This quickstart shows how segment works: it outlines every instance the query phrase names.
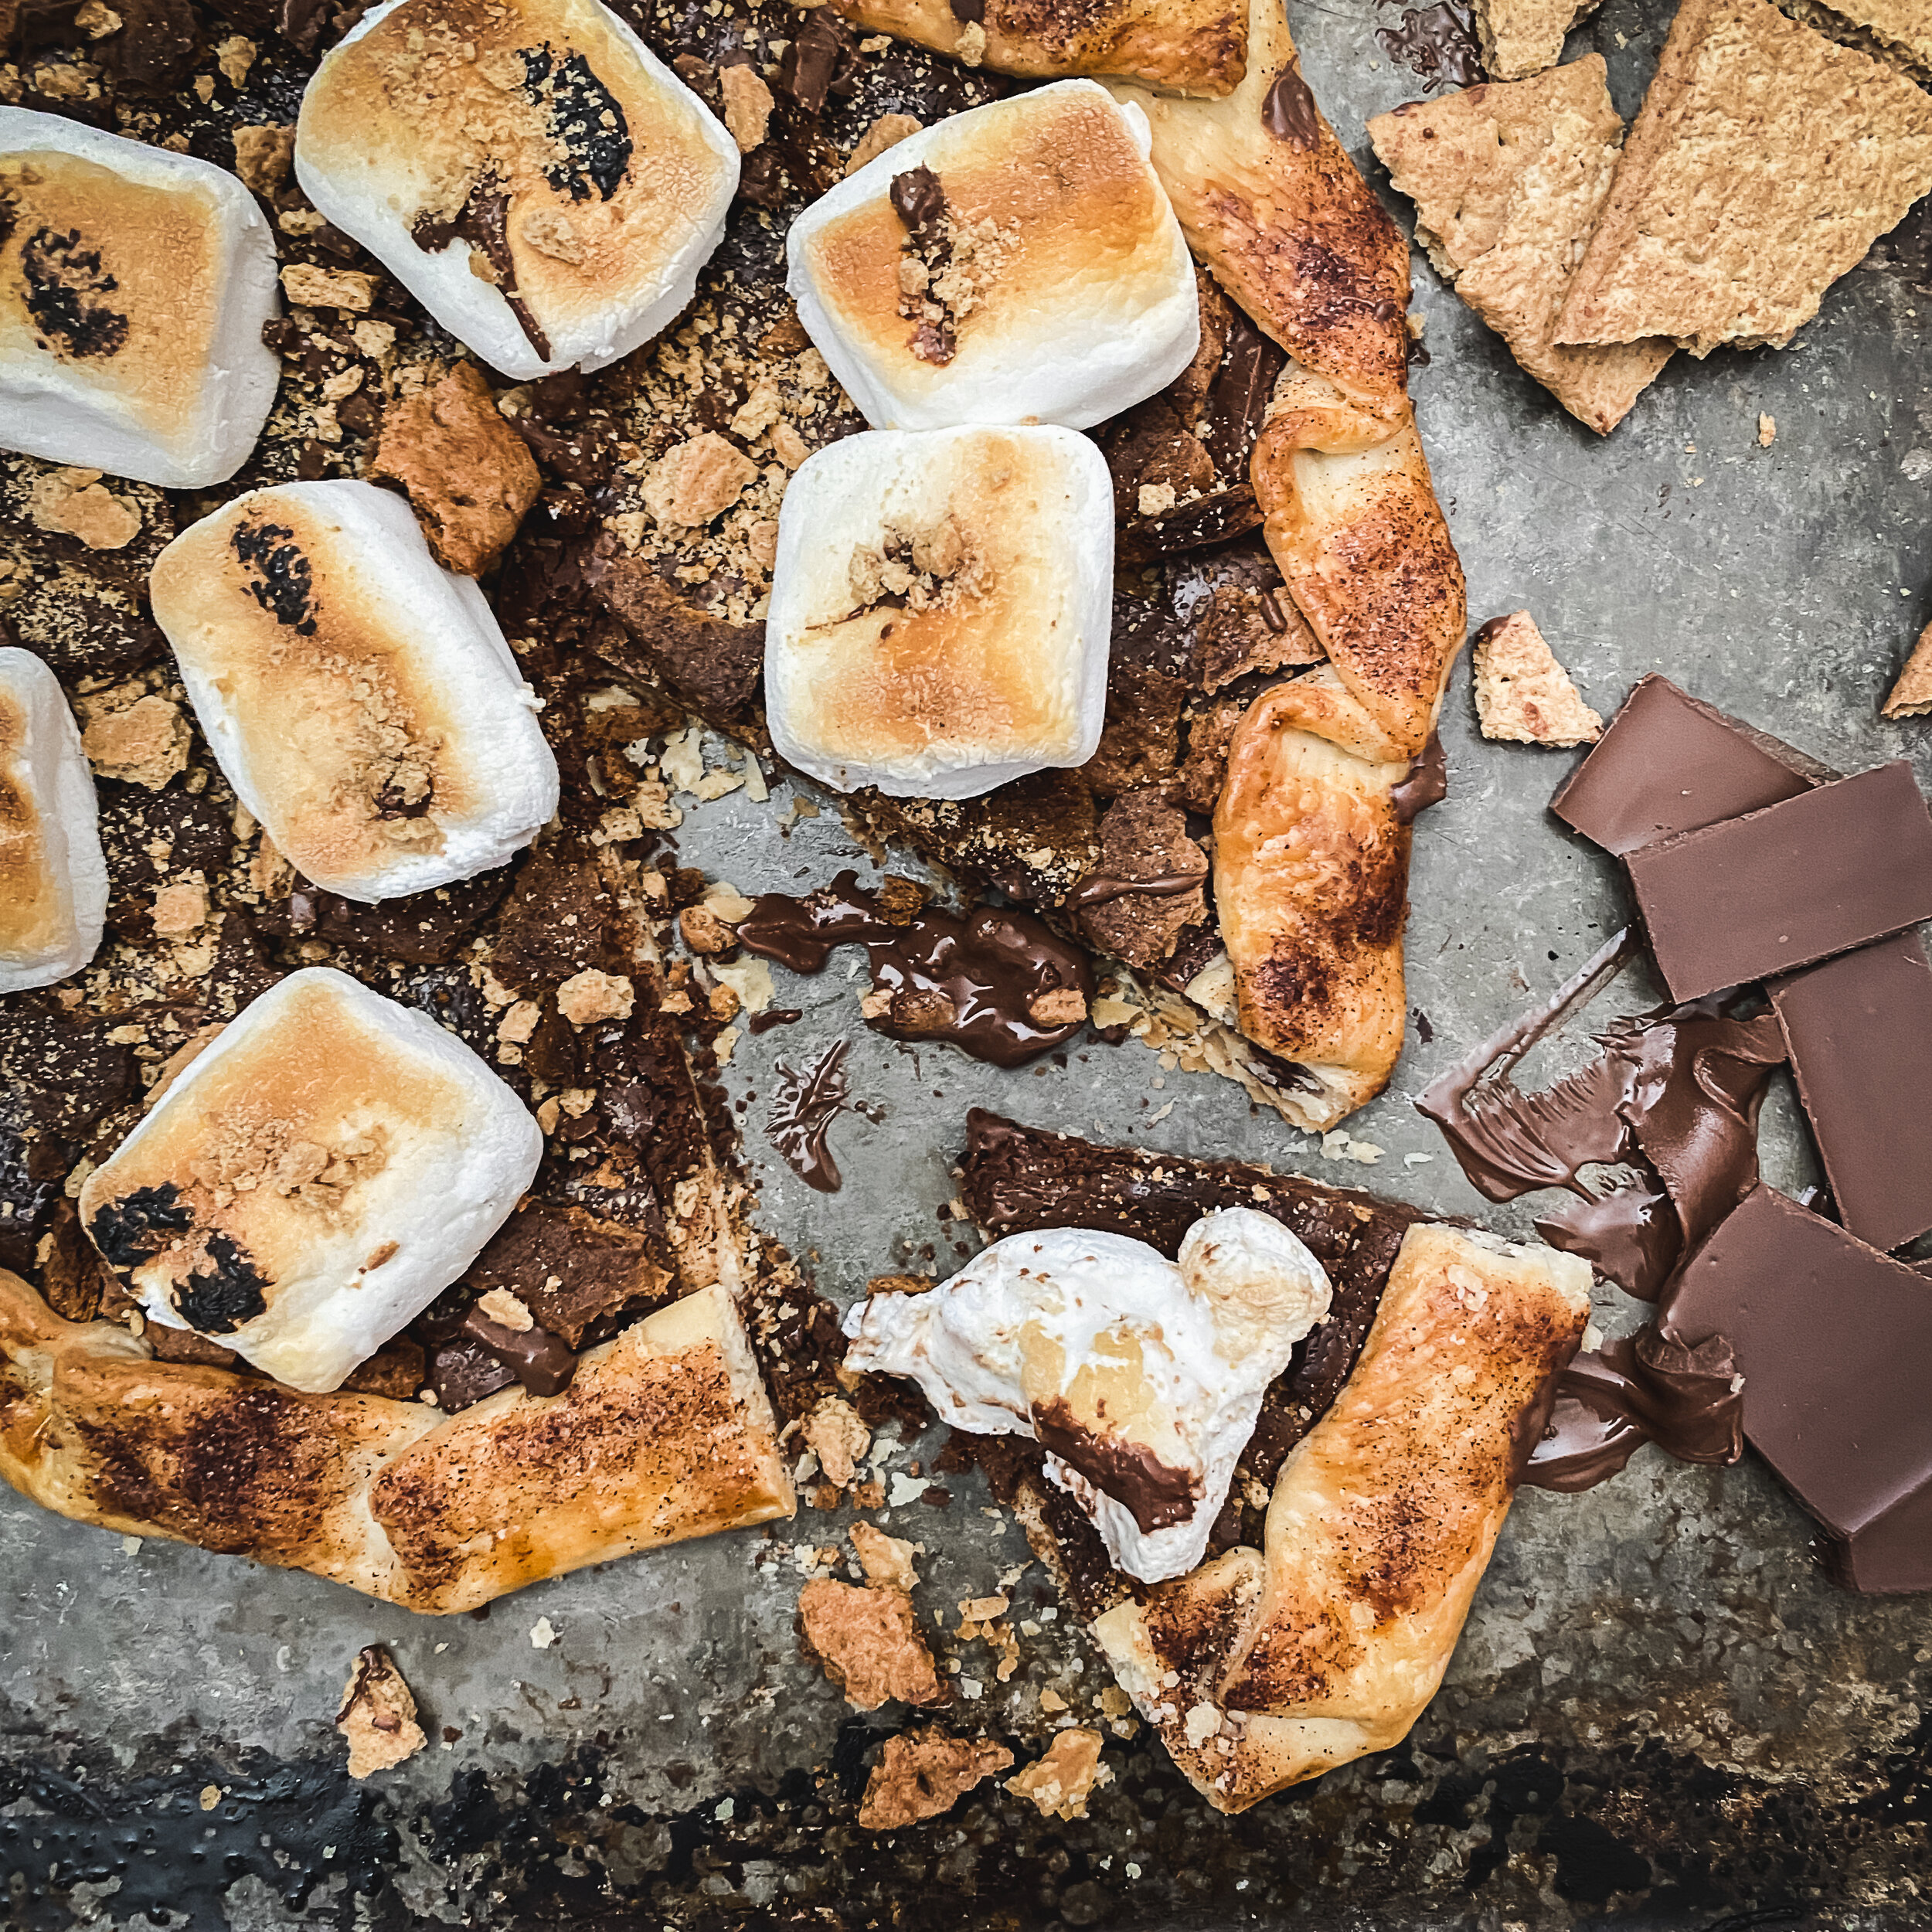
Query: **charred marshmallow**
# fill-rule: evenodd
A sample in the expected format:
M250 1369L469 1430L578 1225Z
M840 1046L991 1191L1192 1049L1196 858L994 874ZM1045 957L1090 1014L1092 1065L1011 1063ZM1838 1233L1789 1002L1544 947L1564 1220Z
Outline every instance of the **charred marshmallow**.
M1011 1236L994 1243L944 1284L927 1293L876 1296L848 1312L848 1369L912 1377L950 1426L977 1434L1030 1435L1047 1447L1046 1471L1091 1516L1116 1564L1147 1583L1179 1577L1199 1565L1269 1384L1287 1367L1294 1345L1328 1313L1331 1287L1321 1266L1297 1237L1269 1216L1236 1208L1205 1216L1182 1240L1177 1267L1145 1243L1110 1233L1063 1228Z
M892 795L968 798L1042 767L1080 766L1094 753L1103 726L1111 614L1113 500L1106 464L1090 440L1061 428L866 433L841 440L810 457L792 478L783 501L767 630L766 701L774 746L790 764L842 791L870 785Z
M150 583L155 617L173 647L202 730L225 776L286 860L314 884L366 903L424 890L502 864L530 842L556 808L558 768L533 714L536 704L475 581L440 568L403 498L360 481L284 485L243 495L176 537L157 559Z
M1199 345L1199 301L1193 264L1178 222L1148 159L1150 138L1145 115L1088 80L1043 87L948 119L893 146L809 206L790 230L788 287L811 339L870 423L878 428L925 429L954 424L1045 422L1084 429L1163 389L1189 365Z
M262 326L277 312L276 251L272 235L253 196L235 176L207 162L112 135L51 114L0 107L0 447L170 488L200 488L228 478L250 456L276 396L281 363L262 340Z
M719 243L740 173L736 142L698 98L599 0L396 0L375 9L323 60L305 94L298 124L294 164L301 186L319 211L373 253L442 325L494 368L519 381L574 367L591 371L616 360L660 332L692 300L699 271Z
M529 1186L543 1151L538 1123L477 1055L423 1014L384 998L332 968L296 971L252 1003L182 1070L133 1133L84 1183L80 1205L86 1230L151 1321L206 1335L293 1388L328 1391L462 1274Z
M76 972L94 957L103 932L109 883L97 828L95 787L79 731L60 685L44 662L26 651L0 648L0 994L49 984Z

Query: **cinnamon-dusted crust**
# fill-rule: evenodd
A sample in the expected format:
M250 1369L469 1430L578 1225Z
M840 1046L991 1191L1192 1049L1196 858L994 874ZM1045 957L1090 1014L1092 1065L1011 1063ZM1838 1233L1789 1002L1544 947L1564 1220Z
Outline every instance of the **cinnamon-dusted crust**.
M1669 335L1700 359L1719 345L1785 346L1817 311L1823 295L1932 185L1932 99L1889 67L1788 20L1767 0L1684 0L1624 151L1612 189L1565 300L1555 337L1560 344L1606 344Z
M1260 1046L1306 1069L1318 1090L1285 1094L1278 1103L1291 1121L1311 1131L1325 1131L1383 1089L1400 1052L1405 1022L1403 940L1410 838L1392 796L1410 768L1408 759L1379 760L1371 745L1346 743L1353 707L1331 669L1325 668L1263 693L1236 730L1215 821L1214 879L1223 937L1234 969L1241 1032Z
M1243 76L1247 33L1247 0L829 0L833 11L866 31L886 32L972 65L1024 77L1121 77L1182 94L1222 97L1237 87Z
M0 1269L0 1475L22 1494L59 1513L124 1533L164 1537L322 1576L420 1612L469 1610L532 1581L655 1546L791 1515L795 1505L767 1399L729 1294L718 1287L685 1298L583 1355L566 1393L544 1400L509 1389L450 1417L417 1402L356 1394L308 1395L220 1369L151 1359L146 1345L115 1323L64 1321L19 1277Z
M1132 85L1114 84L1112 92L1146 112L1153 137L1151 158L1194 252L1256 324L1305 368L1327 378L1353 406L1393 423L1406 409L1408 252L1403 238L1353 165L1305 86L1280 0L1256 0L1251 9L1246 74L1236 91L1217 100L1173 100Z
M1522 1460L1544 1427L1556 1376L1577 1349L1588 1314L1590 1269L1577 1258L1425 1224L1406 1235L1360 1359L1340 1397L1283 1465L1267 1513L1264 1552L1239 1545L1186 1577L1107 1611L1092 1626L1119 1680L1161 1734L1177 1764L1218 1810L1239 1812L1277 1790L1396 1743L1420 1716L1438 1686L1510 1504Z

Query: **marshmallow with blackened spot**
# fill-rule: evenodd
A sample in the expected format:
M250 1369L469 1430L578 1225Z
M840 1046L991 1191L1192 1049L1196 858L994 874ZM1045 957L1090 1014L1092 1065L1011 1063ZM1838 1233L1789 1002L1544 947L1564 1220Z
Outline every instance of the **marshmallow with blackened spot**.
M1199 1564L1269 1384L1287 1369L1295 1346L1328 1312L1331 1287L1320 1263L1287 1227L1253 1209L1233 1209L1206 1216L1188 1232L1175 1264L1147 1243L1112 1233L1065 1227L1010 1236L993 1244L942 1285L925 1293L877 1296L849 1311L847 1368L914 1379L944 1422L973 1434L1029 1435L1047 1447L1046 1472L1094 1520L1114 1563L1130 1576L1151 1583L1182 1575Z
M575 367L593 371L618 359L662 332L692 300L699 272L718 245L739 179L739 151L730 133L617 15L592 0L394 0L372 9L323 60L304 94L294 145L295 175L315 207L378 258L444 326L493 367L520 381Z
M0 994L48 985L76 972L91 959L101 941L109 880L98 832L96 789L77 726L60 686L43 661L24 649L0 648Z
M964 799L1045 767L1078 767L1094 754L1104 722L1112 605L1113 495L1106 464L1090 439L1057 427L860 433L812 454L792 478L782 504L766 633L765 692L769 730L781 757L840 791L869 786L889 794Z
M313 884L366 903L426 890L501 865L529 842L556 809L558 767L534 715L541 703L526 682L475 581L440 568L403 498L362 481L281 485L242 495L175 537L157 559L149 584L155 617L172 645L202 730L225 776L284 858Z
M1072 80L1021 93L908 136L827 192L794 222L787 239L788 287L811 338L871 425L913 430L955 424L1046 422L1083 429L1110 418L1165 386L1190 363L1199 345L1199 301L1194 267L1178 221L1148 159L1150 135L1144 114L1090 80Z
M537 1121L478 1056L423 1013L386 998L337 970L312 968L292 974L253 1002L175 1077L134 1131L84 1182L79 1202L86 1231L151 1321L206 1335L292 1388L331 1390L465 1270L529 1186L543 1155Z
M277 313L277 249L254 198L235 176L209 162L38 112L0 107L0 446L61 464L89 468L165 487L198 489L226 480L249 458L274 400L281 363L262 340L262 327Z

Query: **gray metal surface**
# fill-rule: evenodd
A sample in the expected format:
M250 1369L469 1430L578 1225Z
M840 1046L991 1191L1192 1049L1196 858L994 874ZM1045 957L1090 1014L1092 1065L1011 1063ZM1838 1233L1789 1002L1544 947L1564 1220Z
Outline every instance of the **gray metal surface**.
M1054 1825L990 1784L940 1824L884 1845L856 1831L842 1774L869 1736L797 1647L794 1546L835 1541L842 1514L705 1542L532 1587L478 1619L421 1620L318 1581L153 1542L130 1547L0 1493L0 1922L9 1926L732 1923L1230 1925L1272 1921L1396 1927L1787 1923L1903 1929L1932 1916L1932 1774L1926 1757L1932 1621L1926 1600L1858 1600L1815 1569L1806 1521L1759 1468L1695 1471L1648 1454L1591 1495L1519 1498L1442 1692L1407 1748L1222 1821L1192 1798L1145 1733L1109 1746L1118 1777L1082 1825ZM1917 258L1852 273L1791 350L1678 359L1607 444L1566 418L1417 260L1432 365L1416 376L1424 437L1469 577L1472 621L1526 605L1600 711L1653 668L1846 770L1905 754L1932 784L1932 723L1884 724L1876 709L1909 640L1932 614L1932 273L1922 224ZM968 1237L943 1219L968 1107L1188 1154L1254 1157L1526 1230L1529 1209L1484 1209L1408 1099L1433 1073L1574 968L1625 915L1612 866L1545 812L1570 757L1479 740L1462 667L1444 717L1452 788L1416 835L1409 997L1421 1014L1392 1087L1348 1128L1385 1151L1372 1169L1337 1164L1213 1077L1168 1072L1134 1045L1009 1073L866 1031L844 966L780 988L805 1020L740 1044L729 1069L768 1229L842 1302L878 1274ZM818 883L858 857L832 812L791 824L783 786L767 804L686 801L682 857L747 890ZM1091 1713L1106 1672L1066 1624L1048 1622L1004 1685L985 1646L938 1641L983 1691L954 1713L1027 1751L1050 1733L1043 1688ZM966 1480L944 1509L910 1503L879 1519L928 1546L920 1603L929 1627L1028 1559L1022 1537ZM1420 91L1375 45L1369 0L1296 5L1290 12L1316 94L1365 164L1364 117ZM759 1131L775 1069L845 1036L859 1098L832 1131L845 1189L814 1194L771 1155ZM345 1784L331 1717L352 1652L376 1641L394 1651L437 1743L365 1789ZM1664 0L1611 0L1571 44L1606 53L1619 107L1633 112L1669 15ZM1811 1159L1782 1086L1766 1113L1767 1175L1784 1186L1809 1179ZM1037 1564L1017 1584L1016 1617L1053 1601ZM1639 1311L1605 1291L1600 1320L1622 1328Z

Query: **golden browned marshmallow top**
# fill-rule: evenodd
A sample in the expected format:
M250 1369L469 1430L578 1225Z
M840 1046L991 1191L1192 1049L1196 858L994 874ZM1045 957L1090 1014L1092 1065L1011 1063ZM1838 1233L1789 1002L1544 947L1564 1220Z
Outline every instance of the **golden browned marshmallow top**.
M34 797L28 764L28 711L22 698L0 689L0 958L38 956L56 942L68 920L67 898L51 864L43 815Z

